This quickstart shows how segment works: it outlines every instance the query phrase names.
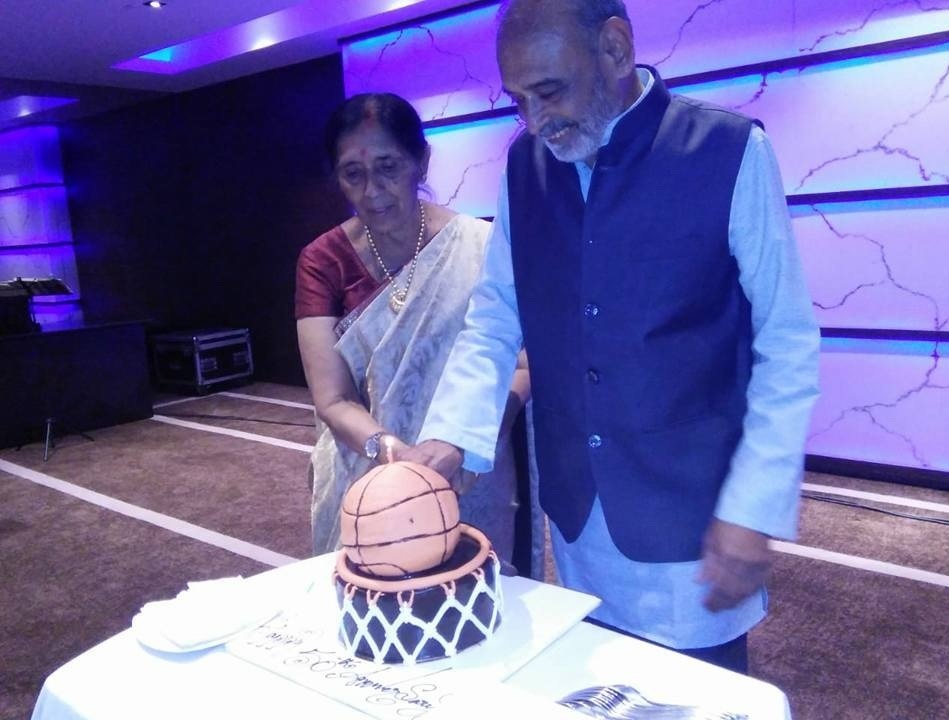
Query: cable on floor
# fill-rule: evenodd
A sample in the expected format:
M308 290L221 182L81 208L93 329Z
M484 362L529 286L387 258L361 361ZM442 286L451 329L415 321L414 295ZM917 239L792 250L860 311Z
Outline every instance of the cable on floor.
M160 412L159 414L171 417L186 419L207 419L251 422L291 426L295 426L311 428L315 428L315 423L302 423L271 420L229 415L199 414L193 414Z
M801 493L802 497L809 499L861 509L868 510L892 516L897 517L942 525L949 525L949 518L942 518L930 516L919 515L881 508L845 499L824 496L805 491Z

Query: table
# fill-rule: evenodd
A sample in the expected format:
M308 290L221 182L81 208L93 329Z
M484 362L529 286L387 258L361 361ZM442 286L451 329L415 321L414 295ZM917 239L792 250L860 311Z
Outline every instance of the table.
M140 645L130 628L97 645L53 672L46 680L35 705L32 720L112 720L174 718L200 718L323 717L341 720L367 720L365 714L230 654L221 646L199 652L175 655L153 652ZM791 720L786 695L774 686L583 622L575 625L509 678L503 687L541 708L572 690L588 686L619 683L631 684L653 699L706 704L748 714L749 720ZM495 714L503 693L492 700L490 686L465 701L464 717ZM268 571L261 578L325 567L327 555ZM534 583L520 577L503 582Z

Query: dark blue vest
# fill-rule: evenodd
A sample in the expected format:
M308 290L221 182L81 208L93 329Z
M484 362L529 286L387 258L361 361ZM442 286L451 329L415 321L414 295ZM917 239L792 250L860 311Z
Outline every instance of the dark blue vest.
M541 143L524 133L511 147L508 160L511 241L517 299L531 373L541 504L568 541L576 540L599 493L612 539L625 556L648 563L699 559L702 540L741 433L751 362L750 306L739 285L737 263L729 253L728 232L732 194L752 121L734 113L670 94L654 69L655 85L643 101L617 124L610 143L600 150L585 205L574 165L557 161Z

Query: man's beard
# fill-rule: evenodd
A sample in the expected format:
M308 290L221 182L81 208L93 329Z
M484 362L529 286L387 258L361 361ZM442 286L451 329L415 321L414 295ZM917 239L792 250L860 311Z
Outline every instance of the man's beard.
M548 141L547 137L572 124L565 122L553 122L541 133L546 145L556 158L563 162L579 162L596 155L600 147L605 129L613 119L621 113L621 106L610 98L602 75L597 73L594 84L590 110L586 117L576 122L569 131L570 135L569 141L556 143Z

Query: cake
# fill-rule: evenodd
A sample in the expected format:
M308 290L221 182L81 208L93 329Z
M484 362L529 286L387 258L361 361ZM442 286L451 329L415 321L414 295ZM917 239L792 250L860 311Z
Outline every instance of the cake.
M486 536L477 528L460 522L457 498L449 482L437 472L419 464L399 462L377 466L353 484L344 498L341 513L341 548L336 561L335 583L340 615L340 639L347 650L357 657L383 663L413 663L449 657L489 639L500 624L502 604L499 561Z

